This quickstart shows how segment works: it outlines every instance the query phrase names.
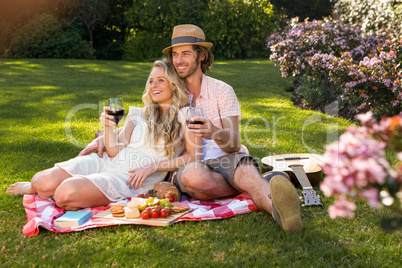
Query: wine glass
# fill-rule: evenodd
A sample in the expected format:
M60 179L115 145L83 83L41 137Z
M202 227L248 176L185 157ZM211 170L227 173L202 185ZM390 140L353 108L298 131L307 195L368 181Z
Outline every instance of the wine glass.
M109 98L108 105L110 109L106 112L110 115L114 116L114 118L113 120L116 124L115 131L115 144L118 145L119 145L118 140L118 126L119 122L123 119L125 111L124 108L123 99L121 98Z
M194 117L198 117L202 116L202 113L200 109L201 108L190 106L187 111L186 116L186 123L188 127L191 124L204 124L203 121L195 120L193 120ZM194 133L195 141L195 154L198 155L203 154L197 152L198 147L196 135Z

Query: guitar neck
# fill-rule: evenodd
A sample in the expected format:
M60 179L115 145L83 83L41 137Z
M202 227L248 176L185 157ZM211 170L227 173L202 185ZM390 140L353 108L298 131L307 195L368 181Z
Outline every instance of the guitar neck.
M313 188L304 170L302 165L295 164L293 165L289 165L289 166L292 170L296 176L303 189L309 190L313 189Z

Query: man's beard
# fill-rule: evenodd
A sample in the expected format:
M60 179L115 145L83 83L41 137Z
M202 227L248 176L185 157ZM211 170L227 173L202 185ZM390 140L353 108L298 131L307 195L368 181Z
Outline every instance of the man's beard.
M192 69L191 65L190 68L187 72L188 73L182 74L181 74L178 72L177 72L179 77L182 79L185 79L190 76L194 73L195 73L200 63L199 60L199 55L197 55L197 57L195 61L195 65Z

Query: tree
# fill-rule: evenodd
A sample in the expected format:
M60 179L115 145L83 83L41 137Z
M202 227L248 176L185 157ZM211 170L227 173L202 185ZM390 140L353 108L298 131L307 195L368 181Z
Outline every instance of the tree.
M87 28L90 40L91 46L93 49L93 31L96 25L103 23L106 17L109 0L75 0L79 2L77 14L77 18L84 23Z
M271 0L272 5L279 10L283 10L289 18L299 17L300 21L304 21L307 17L311 20L315 19L319 20L330 15L331 15L332 8L333 4L331 0Z
M113 60L117 60L121 59L123 52L122 47L126 40L129 35L130 29L128 22L126 18L126 14L130 8L134 5L134 0L110 0L106 17L105 21L101 24L96 27L93 32L94 38L94 46L96 58L101 59Z

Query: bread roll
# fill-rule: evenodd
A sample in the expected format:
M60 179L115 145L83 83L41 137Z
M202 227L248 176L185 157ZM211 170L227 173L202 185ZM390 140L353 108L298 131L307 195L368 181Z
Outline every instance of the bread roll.
M155 184L153 188L153 195L159 199L165 199L170 193L173 197L175 202L180 201L180 194L178 190L172 183L166 182L160 182L156 184Z

